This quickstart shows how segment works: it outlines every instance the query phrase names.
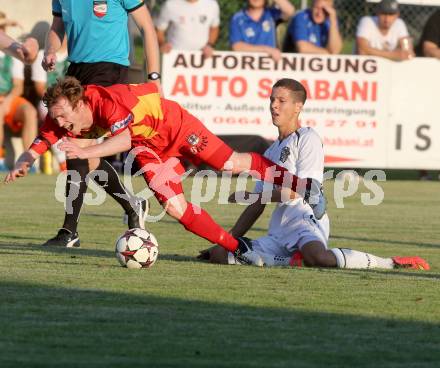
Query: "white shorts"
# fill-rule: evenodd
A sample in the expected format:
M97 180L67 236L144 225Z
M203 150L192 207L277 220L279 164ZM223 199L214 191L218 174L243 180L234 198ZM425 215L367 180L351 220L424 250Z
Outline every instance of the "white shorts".
M317 220L313 217L311 209L307 208L306 211L297 212L296 216L291 216L293 211L289 213L290 216L283 217L276 225L270 229L268 234L252 241L252 247L257 252L265 253L269 255L284 257L290 257L295 250L300 250L306 244L313 241L321 242L327 248L328 241L330 233L330 222L326 213L321 220ZM228 256L228 263L235 264L235 258L231 252Z
M317 241L322 243L327 248L329 236L329 219L326 213L320 221L305 213L304 216L292 219L288 224L283 225L283 234L269 234L252 241L254 251L265 253L269 255L285 257L290 257L295 250L300 250L306 244L313 241ZM229 252L228 257L228 263L235 264L235 260L233 254Z
M306 215L296 219L283 227L283 234L269 234L252 241L254 250L259 251L273 255L289 257L296 250L300 250L306 244L312 241L317 241L322 243L327 248L329 236L329 220L327 214L319 221L312 216Z

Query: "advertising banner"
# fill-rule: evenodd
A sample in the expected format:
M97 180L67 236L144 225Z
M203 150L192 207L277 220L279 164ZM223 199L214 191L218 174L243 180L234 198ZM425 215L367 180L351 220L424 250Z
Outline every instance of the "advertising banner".
M431 99L435 96L433 80L438 77L428 76L428 71L435 73L440 66L436 60L413 60L401 63L395 63L381 58L346 55L323 55L283 54L281 61L275 62L267 55L258 53L216 52L212 58L204 58L200 52L174 51L163 56L163 89L166 97L177 101L202 121L216 135L258 135L271 140L276 139L276 128L272 126L269 110L269 98L272 84L282 78L294 78L305 86L308 96L301 118L301 125L315 128L323 139L327 166L355 168L385 168L390 167L427 168L440 167L440 162L436 164L427 157L426 163L415 163L414 149L410 149L410 144L423 144L427 128L418 126L433 122L440 113L423 102L429 96L424 94L430 92ZM410 132L400 126L414 114L408 101L411 97L413 103L425 104L423 113L412 119L415 131L414 143L410 141ZM427 75L422 87L417 87L422 74ZM409 155L408 160L402 155Z

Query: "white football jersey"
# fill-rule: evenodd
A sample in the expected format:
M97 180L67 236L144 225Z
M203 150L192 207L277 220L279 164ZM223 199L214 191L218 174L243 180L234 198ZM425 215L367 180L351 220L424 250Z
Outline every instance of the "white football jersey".
M399 18L393 23L388 31L385 35L380 32L378 25L378 16L366 16L360 19L355 36L364 38L369 41L369 46L380 50L391 51L396 50L399 45L399 40L409 36L406 25L403 20Z
M199 50L205 46L208 42L210 29L212 27L218 27L220 23L220 12L218 3L214 0L198 0L194 2L190 2L186 0L167 0L162 6L159 17L155 19L155 24L158 29L163 30L167 30L167 40L172 44L173 48L183 50Z
M281 141L277 140L266 150L264 156L274 162L301 178L312 178L323 183L324 159L323 145L321 139L315 130L309 127L302 127ZM328 239L329 227L329 222L327 214L319 221L314 219L312 208L301 198L282 203L278 203L272 214L269 227L268 236L281 245L282 244L287 248L292 248L298 241L299 234L297 224L304 220L315 223L326 236ZM272 185L267 183L257 182L254 192L259 192L271 190ZM294 228L295 234L291 233Z

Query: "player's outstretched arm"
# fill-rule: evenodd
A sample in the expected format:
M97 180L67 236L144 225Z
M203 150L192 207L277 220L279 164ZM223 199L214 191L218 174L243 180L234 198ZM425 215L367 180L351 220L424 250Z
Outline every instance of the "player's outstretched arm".
M243 192L239 191L231 194L228 199L229 202L232 203L253 204L254 202L258 202L262 204L273 203L283 203L300 197L297 193L288 188L277 188L273 190L260 193L255 193L244 191Z
M247 231L251 228L264 211L266 205L257 200L252 202L252 194L256 199L260 194L247 192L236 192L231 194L228 200L231 203L243 203L241 199L245 199L247 203L251 203L243 212L237 220L235 224L230 231L233 236L237 238L245 235ZM197 258L201 260L208 260L213 263L228 264L228 258L227 251L223 248L217 245L200 251Z
M61 150L66 152L67 158L71 159L76 158L83 159L104 157L113 155L118 153L128 151L131 147L131 137L129 129L125 129L124 131L117 135L110 138L99 144L94 145L83 148L80 147L66 138L63 138L63 140L59 147Z
M232 203L239 203L242 196L246 199L249 204L240 216L232 228L230 232L234 237L240 237L245 235L247 231L251 228L264 211L266 204L260 200L260 194L254 193L245 192L243 193L234 193L229 197L228 201Z
M14 168L9 172L4 181L6 184L15 181L17 178L25 176L30 168L34 162L40 155L32 149L29 149L21 154L14 166Z

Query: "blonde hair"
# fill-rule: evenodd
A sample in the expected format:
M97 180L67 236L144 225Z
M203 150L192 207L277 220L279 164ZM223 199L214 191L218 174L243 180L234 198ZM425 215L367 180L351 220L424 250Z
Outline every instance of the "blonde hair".
M289 90L291 92L295 102L300 102L305 103L307 98L307 92L305 88L299 81L289 78L284 78L279 80L273 85L272 89L279 88L285 88Z

